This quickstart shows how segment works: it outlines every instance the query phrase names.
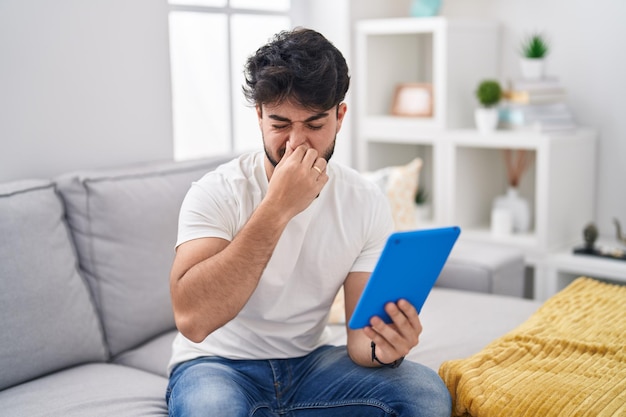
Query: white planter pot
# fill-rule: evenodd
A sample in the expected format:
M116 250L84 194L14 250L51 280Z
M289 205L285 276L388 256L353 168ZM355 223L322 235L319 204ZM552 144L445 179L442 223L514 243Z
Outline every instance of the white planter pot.
M520 62L521 68L522 77L529 80L542 79L545 74L545 59L539 58L522 58Z
M499 113L497 108L493 107L494 108L477 108L475 111L475 121L477 129L482 133L486 133L493 132L497 127L498 123Z

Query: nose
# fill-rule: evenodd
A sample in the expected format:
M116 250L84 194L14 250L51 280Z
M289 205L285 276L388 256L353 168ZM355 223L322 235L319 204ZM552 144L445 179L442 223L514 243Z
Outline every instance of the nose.
M290 130L287 140L289 141L289 145L294 149L303 144L306 144L308 140L304 131L300 125L298 127L296 123Z

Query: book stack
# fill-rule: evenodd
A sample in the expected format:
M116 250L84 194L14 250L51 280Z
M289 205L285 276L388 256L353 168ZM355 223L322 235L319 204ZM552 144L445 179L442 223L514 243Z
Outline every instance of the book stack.
M567 95L565 89L556 77L533 80L522 79L510 81L507 90L503 91L503 103L500 108L499 123L501 128L517 130L533 130L545 132L573 129L576 125L574 118L565 100Z

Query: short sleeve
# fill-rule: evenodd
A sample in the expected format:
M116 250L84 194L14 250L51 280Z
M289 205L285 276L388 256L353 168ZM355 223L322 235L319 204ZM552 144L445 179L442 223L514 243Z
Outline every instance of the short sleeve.
M364 225L364 234L363 247L359 255L351 268L351 272L372 272L379 258L387 239L394 229L393 219L389 202L381 191L376 189L372 191L370 209Z
M198 181L193 183L182 203L179 215L177 246L187 241L200 238L215 237L231 241L237 230L237 207L236 198L224 176L216 172L210 172Z

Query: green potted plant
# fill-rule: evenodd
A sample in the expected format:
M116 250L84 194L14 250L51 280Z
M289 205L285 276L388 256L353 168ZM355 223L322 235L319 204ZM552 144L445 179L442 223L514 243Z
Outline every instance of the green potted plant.
M479 131L485 133L490 132L496 129L498 122L498 110L497 106L501 99L502 95L502 90L499 82L493 79L486 79L479 82L478 86L475 92L476 97L480 103L480 107L477 108L475 112L475 119L476 125Z
M521 60L521 69L523 78L528 79L539 79L543 78L545 70L545 60L550 50L549 44L545 36L540 33L536 32L524 38L520 46Z

